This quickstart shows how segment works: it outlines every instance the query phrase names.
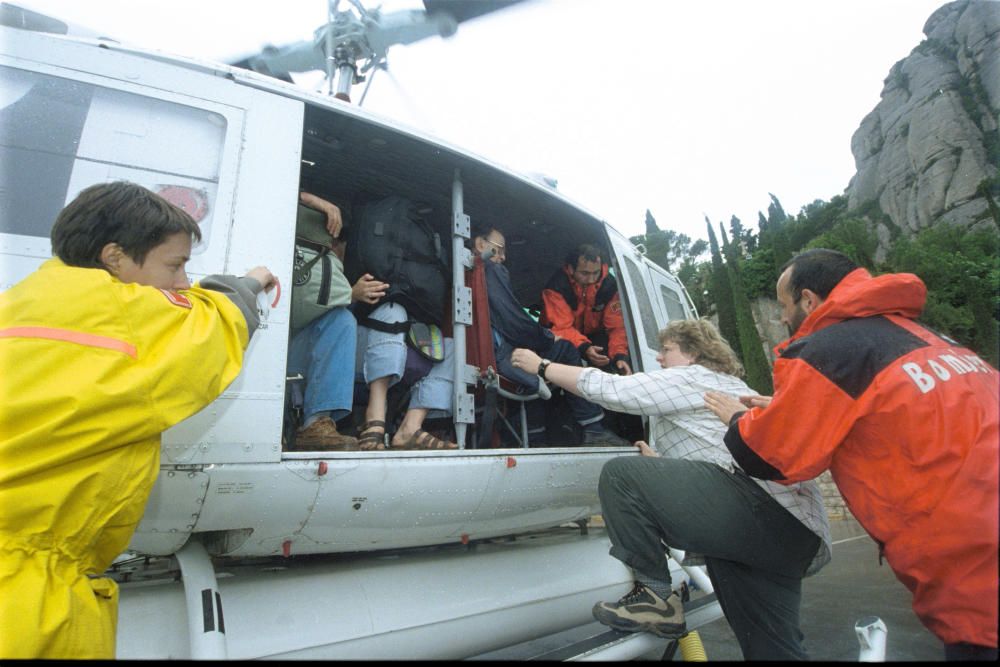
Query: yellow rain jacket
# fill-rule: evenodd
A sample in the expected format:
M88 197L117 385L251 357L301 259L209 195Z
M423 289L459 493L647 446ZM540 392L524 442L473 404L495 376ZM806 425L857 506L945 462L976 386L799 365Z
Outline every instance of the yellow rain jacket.
M216 398L237 376L249 338L246 320L238 307L223 294L196 287L179 294L147 286L122 283L103 270L71 267L54 258L0 296L0 658L114 658L118 585L101 575L127 546L142 514L159 469L160 432L192 415Z

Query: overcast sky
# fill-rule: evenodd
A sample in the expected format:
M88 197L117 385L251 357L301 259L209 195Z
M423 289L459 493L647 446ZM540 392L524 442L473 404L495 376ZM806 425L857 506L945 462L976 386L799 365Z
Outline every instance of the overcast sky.
M558 180L559 190L629 235L642 234L645 210L650 208L660 226L705 239L704 216L727 223L734 214L753 227L773 192L790 214L816 199L828 199L843 192L856 169L849 143L861 120L876 105L888 70L923 40L922 26L941 0L613 0L534 0L461 25L456 36L395 47L388 54L392 76L376 75L364 107L426 131L519 171L543 173ZM216 60L256 51L260 46L308 39L326 17L326 0L25 0L21 4L96 30L130 44ZM383 12L422 6L412 0L385 0Z

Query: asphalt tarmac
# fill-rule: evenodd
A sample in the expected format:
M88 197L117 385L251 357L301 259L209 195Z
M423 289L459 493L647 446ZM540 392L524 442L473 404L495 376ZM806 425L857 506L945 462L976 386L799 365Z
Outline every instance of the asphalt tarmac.
M801 624L810 661L858 661L859 645L854 628L855 621L868 616L878 616L887 626L885 661L944 661L943 644L920 623L912 610L910 593L896 578L887 564L879 565L877 546L854 520L830 521L834 545L832 561L816 575L803 580L803 596L801 614ZM709 661L742 661L743 657L735 637L724 618L697 629Z

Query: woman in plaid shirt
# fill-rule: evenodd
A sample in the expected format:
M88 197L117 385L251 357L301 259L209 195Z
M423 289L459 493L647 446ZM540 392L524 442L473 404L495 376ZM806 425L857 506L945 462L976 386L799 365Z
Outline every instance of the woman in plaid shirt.
M744 370L730 347L708 320L672 321L660 334L659 370L622 377L595 369L550 363L529 350L517 349L511 358L515 365L608 409L655 418L652 429L655 450L643 442L636 443L641 457L623 456L609 461L602 471L598 490L612 547L610 553L636 571L636 587L617 602L598 602L592 611L599 622L621 631L646 631L673 639L686 633L683 606L673 587L664 545L688 552L685 564L693 563L692 554L702 556L720 603L747 660L807 660L799 619L802 577L816 573L831 559L829 524L818 485L814 480L788 486L751 478L736 465L722 439L727 429L704 404L705 391L719 391L736 396L756 395L740 378Z

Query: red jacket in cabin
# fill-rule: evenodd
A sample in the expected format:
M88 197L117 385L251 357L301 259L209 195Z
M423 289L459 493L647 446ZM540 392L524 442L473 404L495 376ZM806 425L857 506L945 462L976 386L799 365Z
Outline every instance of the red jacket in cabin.
M587 348L593 344L592 338L597 332L606 333L607 343L604 352L614 362L620 359L628 360L628 348L619 294L615 277L608 275L608 264L602 264L601 278L594 284L583 286L572 278L573 268L565 266L551 278L542 293L543 307L541 323L550 327L554 334L571 342L580 352L582 358Z

